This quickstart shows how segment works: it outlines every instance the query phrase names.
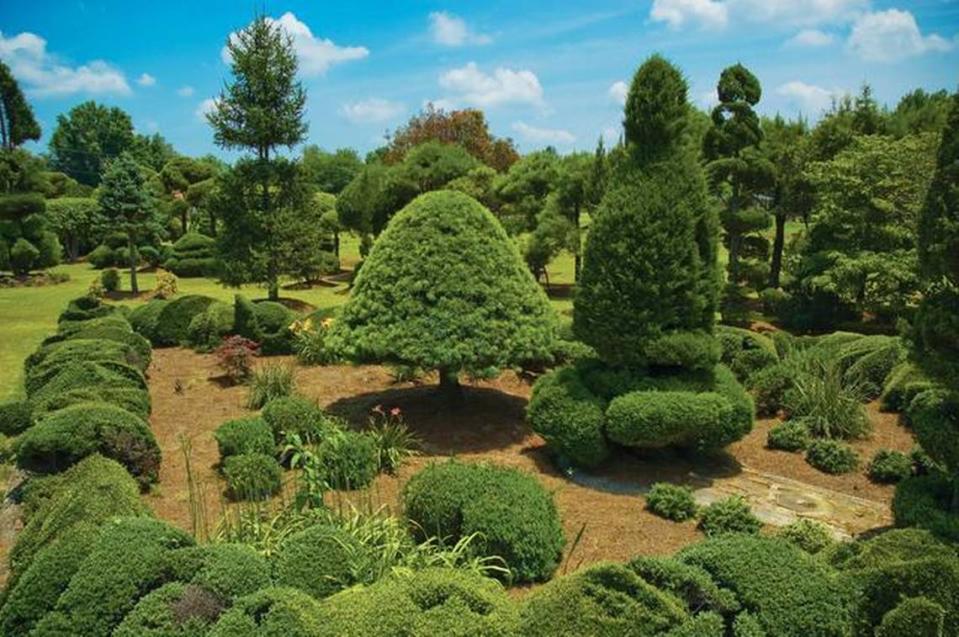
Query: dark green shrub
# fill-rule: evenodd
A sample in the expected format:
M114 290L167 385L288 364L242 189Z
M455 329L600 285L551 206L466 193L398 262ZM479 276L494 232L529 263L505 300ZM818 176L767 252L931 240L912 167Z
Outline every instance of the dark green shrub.
M886 379L897 364L901 362L906 355L906 351L899 338L890 338L882 346L862 356L846 368L843 379L847 385L859 387L866 398L871 399L879 397L882 392Z
M791 418L801 418L805 420L812 434L817 437L840 438L861 438L868 435L872 427L862 403L863 395L860 388L848 386L843 380L841 368L836 364L827 360L819 360L811 363L796 372L792 388L785 393L784 408Z
M226 607L225 600L201 587L181 582L170 582L143 596L112 633L112 637L205 637L213 626Z
M0 404L0 434L11 436L19 434L32 426L33 420L33 408L30 402L23 400L17 400Z
M257 321L255 306L250 300L240 294L236 294L234 304L234 331L238 335L258 343L262 341L264 334Z
M918 445L914 445L910 452L909 457L913 464L913 471L915 475L927 475L934 472L941 472L942 468Z
M25 571L40 550L60 540L68 531L81 524L98 525L114 517L144 515L149 509L140 500L137 484L123 466L114 461L94 454L81 461L56 478L55 487L41 503L34 505L36 509L18 536L9 556L11 570L15 576Z
M108 246L104 244L100 244L89 253L86 258L89 263L96 269L102 269L115 265L117 261L114 251Z
M915 397L926 390L936 388L936 384L923 373L921 369L909 361L898 364L885 380L880 398L880 407L882 411L897 412L904 412Z
M121 343L128 347L135 353L135 357L128 357L127 362L132 365L142 370L146 370L151 360L152 350L150 342L140 334L134 333L126 318L117 316L115 321L104 322L100 319L95 319L79 323L71 323L71 327L68 332L62 330L56 335L45 340L44 345L68 340L79 339L106 340Z
M751 377L750 384L754 394L757 413L762 416L774 416L784 407L786 393L794 387L795 369L785 363L777 363L761 370Z
M432 567L416 571L407 576L389 576L369 586L342 591L326 599L321 606L321 622L324 628L315 634L321 637L390 637L407 634L411 637L452 636L507 636L520 634L517 606L508 596L499 583L467 571Z
M212 298L200 295L185 295L168 302L160 311L156 318L155 327L151 334L145 334L155 346L172 346L187 342L189 325L195 316L205 311L216 301ZM131 314L131 323L133 323L133 318Z
M32 395L69 364L80 362L115 363L123 363L133 367L140 363L140 355L126 344L111 340L99 339L71 339L44 346L29 356L25 362L25 387L28 395Z
M248 454L228 456L223 463L223 471L231 497L238 500L257 500L266 499L278 493L282 485L282 468L273 456L261 453L248 453Z
M740 610L740 605L732 591L720 588L706 571L699 567L681 562L673 558L640 556L627 563L627 567L634 571L645 581L657 588L672 594L681 601L690 613L713 612L723 615L730 615Z
M55 335L48 336L44 343L45 344L50 341L61 340L73 336L82 331L104 328L114 329L129 332L133 331L127 316L122 312L115 312L103 316L89 319L69 320L60 321L57 326L57 331Z
M141 260L153 268L159 267L162 261L159 250L155 247L150 245L138 246L138 254Z
M540 378L533 387L532 395L527 407L527 418L532 429L546 440L551 449L563 459L583 467L595 467L608 457L609 452L603 431L605 419L603 402L588 389L580 379L576 368L564 368L549 373Z
M854 449L847 444L836 440L826 439L819 439L811 443L806 453L806 460L812 466L824 472L832 474L842 474L856 470L859 465L859 459Z
M923 449L949 476L955 482L959 476L959 402L959 392L950 392L946 390L929 390L916 396L910 404L906 412L909 422L912 426L918 443Z
M871 480L882 483L896 483L912 475L913 469L913 462L911 458L901 452L885 449L881 449L876 452L868 466L868 474Z
M722 440L726 437L719 433L732 419L732 406L724 397L712 392L698 394L685 391L638 391L622 395L611 402L606 413L607 422L606 431L610 440L625 446L654 448L672 446L691 448L707 448L707 441L716 438Z
M144 420L148 419L151 412L151 399L148 391L136 387L114 386L90 386L67 390L59 393L44 392L42 397L33 400L35 418L39 418L51 412L81 403L96 402L117 406L128 411Z
M216 248L216 242L213 238L194 232L187 232L173 244L171 257L165 261L165 268L180 277L194 277L215 276L218 266L215 256Z
M835 543L832 532L824 524L810 519L802 518L781 528L777 534L777 536L811 554L817 554Z
M191 320L187 330L187 343L193 348L199 351L211 351L221 344L224 337L231 333L233 326L234 310L232 306L219 302L214 302L205 311L195 316Z
M143 336L153 343L156 341L156 336L160 314L171 301L164 299L154 299L145 304L138 306L132 310L128 318L131 325L135 331Z
M51 400L58 395L74 390L81 389L126 388L147 391L146 381L139 369L125 364L113 361L92 362L88 361L78 361L65 364L58 373L48 380L29 397L35 406Z
M408 481L403 490L404 508L416 535L422 539L434 535L450 543L479 532L472 545L479 555L498 556L503 559L517 582L546 579L557 566L565 540L555 505L551 496L534 477L517 470L493 465L466 464L452 461L441 464L432 464L421 470Z
M116 268L109 268L102 271L100 275L100 282L106 292L115 292L119 290L121 284L119 272Z
M719 586L735 593L744 610L754 617L767 635L781 637L848 637L850 623L849 592L845 585L836 579L829 568L798 548L780 539L740 534L731 534L709 539L702 543L685 548L677 556L680 561L704 568Z
M221 616L207 637L256 637L260 636L295 637L314 637L327 634L324 624L320 619L320 607L317 601L304 592L293 588L269 587L237 600L233 607Z
M149 425L138 417L118 407L102 403L79 403L46 415L18 439L16 449L18 466L28 470L46 473L62 471L91 454L98 453L122 463L141 484L147 484L157 479L160 462L160 451Z
M664 637L724 637L726 634L724 621L722 616L711 612L706 612L691 617L688 621L664 634Z
M807 425L803 419L796 419L778 423L770 428L767 437L767 448L792 452L803 451L807 449L812 441Z
M295 434L308 439L320 439L327 428L325 414L315 403L301 396L292 395L278 398L271 400L263 407L262 418L270 428L277 443L281 442L286 434Z
M665 334L653 340L646 344L644 354L647 363L650 367L712 370L720 359L722 351L719 341L710 334L702 331L679 331Z
M54 611L38 622L35 635L57 635L65 622L71 627L69 634L93 637L108 637L141 597L168 581L171 551L194 543L188 534L165 523L148 518L125 518L106 523L93 548L72 578L67 588L60 597Z
M649 636L659 635L687 621L689 616L677 599L651 585L626 566L617 564L599 564L574 574L555 579L531 594L521 610L522 627L519 635L550 637L558 635L626 635Z
M281 586L290 586L308 593L317 599L322 599L356 583L356 576L364 560L370 559L367 548L353 536L337 526L317 524L284 539L273 558L276 583Z
M944 539L955 542L959 541L959 516L951 510L954 488L950 480L938 472L927 475L906 478L897 485L892 504L893 517L897 526L904 527L916 527L927 530Z
M272 432L265 422L259 417L230 420L222 424L215 430L214 435L218 446L221 463L230 456L254 453L274 455L276 448Z
M729 365L730 368L740 381L748 386L752 386L754 378L761 372L766 369L779 363L779 359L776 354L765 349L749 349L741 352L734 356Z
M275 334L288 329L290 325L296 318L296 313L280 303L268 301L262 301L257 303L253 306L258 326L267 334Z
M752 512L746 500L740 496L729 496L731 497L713 503L703 508L700 513L699 528L708 536L712 536L729 533L758 534L762 527L762 523Z
M327 482L333 489L360 489L371 483L379 471L379 456L377 442L372 436L349 430L333 430L324 435L318 450L319 459Z
M693 497L692 488L660 482L653 485L646 497L646 508L661 517L679 522L695 517L698 509Z
M247 401L247 407L251 409L259 409L268 403L279 398L290 396L295 391L295 378L293 368L287 365L279 364L268 364L254 370L249 381L249 391Z
M120 306L105 304L98 298L90 296L83 296L73 299L68 303L66 309L58 316L58 322L73 321L81 321L103 317L124 311Z
M191 549L184 549L198 554L198 562L191 567L192 560L185 560L186 570L181 578L222 598L231 601L255 592L270 585L272 576L270 563L250 546L245 544L211 544Z
M881 623L876 632L876 637L937 637L943 635L945 611L940 605L924 597L905 598L898 606L884 615Z

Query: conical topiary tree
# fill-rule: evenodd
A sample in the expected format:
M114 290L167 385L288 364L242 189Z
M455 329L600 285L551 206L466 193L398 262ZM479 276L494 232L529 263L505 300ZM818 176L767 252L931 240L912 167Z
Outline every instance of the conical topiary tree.
M333 349L356 362L381 362L407 365L439 371L441 390L456 391L459 372L475 372L548 358L558 329L553 309L500 224L489 210L467 195L452 191L434 191L420 196L397 213L375 243L356 279L352 296L333 325L329 336Z

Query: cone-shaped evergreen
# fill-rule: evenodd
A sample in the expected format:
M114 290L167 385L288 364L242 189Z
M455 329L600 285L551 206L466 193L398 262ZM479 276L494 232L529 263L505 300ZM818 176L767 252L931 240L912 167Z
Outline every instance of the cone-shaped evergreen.
M574 328L578 337L594 347L604 360L615 365L641 367L649 363L647 348L663 336L678 331L712 331L717 297L716 235L718 222L708 204L705 181L698 164L683 149L683 134L688 120L687 86L679 71L659 56L653 56L637 71L627 101L625 125L631 164L611 187L598 208L585 251L583 271L575 300Z
M502 226L489 210L468 195L451 191L435 191L420 196L398 213L377 240L356 279L353 295L334 324L331 336L335 348L353 360L397 363L441 371L441 383L454 382L458 371L477 371L548 358L555 337L556 323L554 312L541 288L537 285Z

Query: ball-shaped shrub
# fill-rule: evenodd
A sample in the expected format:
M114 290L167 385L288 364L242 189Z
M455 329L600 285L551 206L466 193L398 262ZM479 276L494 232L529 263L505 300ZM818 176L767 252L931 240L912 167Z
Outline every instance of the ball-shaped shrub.
M872 481L882 483L897 483L913 474L913 462L911 458L902 452L886 449L879 449L874 455L867 468L867 473Z
M550 637L557 635L650 635L673 634L667 632L688 620L689 616L677 599L647 582L626 566L618 564L599 564L577 573L555 579L531 594L521 612L522 626L520 635Z
M160 311L156 318L155 328L151 334L145 334L155 346L172 346L187 342L190 323L195 316L205 311L216 302L213 298L200 295L185 295L168 302Z
M730 369L734 372L739 379L748 386L752 384L752 379L760 372L778 363L779 359L775 353L765 349L758 349L752 349L744 350L733 357L729 365Z
M217 442L221 463L228 457L236 455L255 453L274 455L276 449L273 436L271 431L262 418L254 417L227 421L218 427L214 433L214 437Z
M700 514L699 528L708 536L712 536L730 533L758 534L762 527L762 523L752 512L746 500L740 496L729 496L731 497L713 503L703 508Z
M270 428L276 441L281 442L286 434L298 434L301 438L312 439L320 439L326 429L325 424L327 420L322 410L313 402L301 396L286 396L269 401L262 409L262 418Z
M548 578L557 565L565 542L561 523L552 497L535 478L518 470L494 465L469 464L452 461L442 464L431 464L412 477L404 487L403 500L406 513L415 534L422 539L432 536L455 542L463 537L479 533L472 546L478 554L503 558L515 581L533 581Z
M240 455L233 455L226 458L223 463L223 471L231 497L238 500L259 500L266 499L278 493L282 485L282 468L273 456L262 453L248 453Z
M253 548L247 544L213 544L185 550L199 552L199 558L193 567L188 559L185 563L188 569L181 578L227 600L231 600L251 594L271 584L272 574L269 562Z
M914 635L918 637L929 635L943 635L946 613L942 606L925 597L908 597L892 610L888 611L883 617L880 625L876 630L876 637L897 637Z
M646 508L657 515L670 520L681 522L695 517L698 509L693 497L692 488L660 482L653 485L646 497Z
M757 413L762 416L774 416L784 407L786 393L793 388L796 370L785 363L779 363L767 367L755 373L750 379L750 385L754 394Z
M119 271L115 268L109 268L102 271L100 275L100 282L106 292L115 292L120 289L121 281Z
M835 474L849 473L857 469L859 465L859 459L854 449L847 444L836 440L826 439L820 439L811 443L806 453L806 460L812 466L826 473Z
M102 403L80 403L48 414L18 439L16 449L18 467L43 473L60 472L93 453L98 453L122 463L142 485L157 481L161 452L151 429L142 419L118 407Z
M216 622L226 607L224 600L215 594L198 586L181 582L170 582L142 597L113 632L111 637L204 637Z
M944 390L929 390L916 396L907 408L907 415L916 435L917 441L933 460L954 476L959 472L959 414L959 392L951 392Z
M96 269L101 269L109 267L116 263L116 257L114 251L108 246L104 244L100 244L89 253L87 255L87 261Z
M722 396L714 392L696 393L685 391L638 391L625 394L613 400L606 411L608 439L624 446L653 448L673 446L689 448L701 448L732 419L732 405Z
M233 307L225 303L217 302L210 305L206 310L192 318L187 329L187 344L199 351L210 351L219 346L225 336L231 333L233 326L234 311Z
M434 191L421 195L394 216L376 242L354 284L353 293L330 330L329 342L347 358L359 361L384 361L441 371L441 384L452 386L459 371L478 371L549 358L558 327L554 310L498 220L486 208L467 195L452 191Z
M959 541L959 516L952 509L951 504L953 499L954 487L952 481L938 472L927 475L916 476L904 479L897 485L891 508L896 525L900 527L916 527L927 530L944 539L955 542Z
M293 588L279 587L269 587L237 600L233 607L222 615L212 630L208 633L208 637L256 637L260 635L273 635L287 637L313 637L326 634L323 622L320 619L320 607L318 602L306 593Z
M131 311L128 318L131 325L135 331L143 336L153 343L157 340L157 332L159 316L162 311L169 305L170 301L165 299L154 299L144 304L138 306Z
M346 430L335 430L325 435L318 449L318 456L326 481L332 488L349 490L362 488L371 483L376 476L380 467L378 446L375 438L369 434Z
M527 418L533 430L545 439L551 450L564 459L576 465L587 467L596 467L608 457L609 451L603 430L605 421L603 401L591 392L581 381L576 369L571 367L553 371L537 379L527 409Z
M818 521L802 518L781 528L777 534L781 538L811 554L817 554L836 542L833 534L826 525Z
M808 427L802 419L795 419L778 423L771 427L767 435L767 446L771 449L793 452L803 451L807 449L812 441Z
M164 267L180 277L196 277L211 276L216 273L217 263L215 258L216 248L216 242L214 238L195 232L187 232L173 244L171 257L167 261Z
M432 567L415 571L407 576L395 575L384 578L366 587L359 587L340 592L326 599L321 606L323 630L316 634L322 637L391 637L397 635L409 635L413 637L429 637L434 635L477 636L507 636L520 634L517 607L498 582L465 570Z
M33 422L33 408L30 402L23 400L17 400L0 404L0 433L9 436L20 434L31 426Z
M290 586L308 593L317 599L324 598L355 583L357 568L368 556L369 551L361 542L338 526L317 524L283 539L273 558L276 583L282 586Z

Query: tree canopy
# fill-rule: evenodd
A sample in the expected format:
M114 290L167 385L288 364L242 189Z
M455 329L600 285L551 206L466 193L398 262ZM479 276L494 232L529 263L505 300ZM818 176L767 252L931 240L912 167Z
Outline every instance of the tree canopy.
M88 100L72 108L67 115L58 115L57 124L49 144L50 164L55 170L59 170L83 184L94 186L99 184L106 163L133 147L135 142L132 122L128 114L118 107L108 107Z
M26 100L16 80L13 76L9 68L4 62L0 61L0 145L7 150L17 147L30 140L39 140L41 133L41 129L34 116L32 109Z

